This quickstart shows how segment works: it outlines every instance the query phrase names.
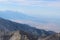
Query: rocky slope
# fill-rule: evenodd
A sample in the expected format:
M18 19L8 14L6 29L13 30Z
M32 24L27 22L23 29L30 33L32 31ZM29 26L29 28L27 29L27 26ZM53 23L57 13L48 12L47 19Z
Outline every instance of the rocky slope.
M0 40L35 40L39 39L31 34L27 33L23 31L12 31L10 32L0 31Z
M42 40L60 40L60 33L55 33L57 34L54 34L50 36L49 36Z
M18 31L13 31L7 32L0 30L0 40L60 40L60 33L56 33L46 37L37 37L34 35L27 33L23 31L20 31L16 30Z
M44 39L49 36L53 34L55 34L55 32L51 31L46 31L41 29L37 29L26 24L23 24L14 22L1 18L0 19L0 40L42 40L43 37Z
M42 36L44 34L48 36L48 35L53 34L56 32L50 31L46 31L42 29L37 29L33 27L29 26L31 25L24 24L13 22L12 21L1 18L0 19L0 30L9 31L21 30L25 32L27 32L34 35Z

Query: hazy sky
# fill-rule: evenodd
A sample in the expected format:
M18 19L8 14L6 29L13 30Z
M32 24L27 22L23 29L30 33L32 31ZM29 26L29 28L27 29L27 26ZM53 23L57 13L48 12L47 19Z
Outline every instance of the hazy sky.
M34 16L40 18L38 17L42 17L55 18L60 18L60 0L0 0L0 10L3 11L10 10L14 11L18 11L24 13L28 15Z

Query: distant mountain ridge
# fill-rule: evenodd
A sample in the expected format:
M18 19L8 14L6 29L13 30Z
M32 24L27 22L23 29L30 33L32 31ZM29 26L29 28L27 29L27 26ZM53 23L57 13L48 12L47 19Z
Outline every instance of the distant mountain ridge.
M37 22L46 23L46 21L43 21L45 20L41 18L39 19L33 16L33 17L29 15L25 14L21 12L13 11L0 11L0 17L8 19L13 19L24 20L31 20Z
M11 11L0 11L0 17L2 17L8 19L15 19L26 20L31 20L29 19L33 20L34 17L29 16L21 12L17 12Z

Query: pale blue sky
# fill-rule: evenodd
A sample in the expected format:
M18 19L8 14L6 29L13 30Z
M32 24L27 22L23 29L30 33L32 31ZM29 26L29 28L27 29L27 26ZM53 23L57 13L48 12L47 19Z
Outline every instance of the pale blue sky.
M55 17L59 18L60 16L60 1L58 0L0 0L0 10L3 11L9 10L21 12L31 16L34 16L39 18L40 17L45 17L52 18L50 17L55 18L53 17L57 18Z

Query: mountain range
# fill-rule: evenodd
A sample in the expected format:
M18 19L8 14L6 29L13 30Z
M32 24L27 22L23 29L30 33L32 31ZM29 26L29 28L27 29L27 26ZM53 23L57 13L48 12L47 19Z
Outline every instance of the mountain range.
M25 24L17 23L6 19L0 18L0 32L1 30L0 34L1 32L0 36L5 35L5 34L8 35L6 34L10 35L11 32L12 34L11 35L15 33L13 32L19 31L21 34L20 35L26 34L26 37L28 34L28 38L33 38L28 40L36 40L34 39L38 40L39 36L40 38L44 38L48 36L56 33L57 32L50 31L46 31L42 29L38 29L30 26L31 25ZM3 35L1 35L1 34L2 34ZM5 37L4 36L4 38L5 38ZM12 40L12 39L11 38L11 40Z
M9 11L0 11L0 17L2 17L8 19L15 19L26 20L33 20L34 17L29 16L21 12Z
M41 16L41 18L37 18L33 16L28 15L24 13L15 11L0 11L0 17L8 19L12 19L23 20L29 20L42 23L46 23L47 21L46 22L45 17L44 20Z

